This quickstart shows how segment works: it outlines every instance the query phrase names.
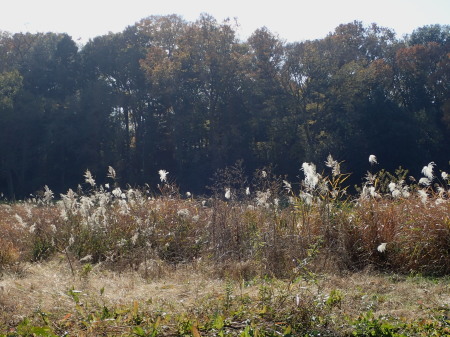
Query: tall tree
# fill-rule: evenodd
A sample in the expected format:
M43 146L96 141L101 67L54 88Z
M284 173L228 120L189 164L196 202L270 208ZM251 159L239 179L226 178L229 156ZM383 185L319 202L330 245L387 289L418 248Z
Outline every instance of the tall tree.
M285 137L293 133L286 130L290 125L288 119L287 101L288 95L282 84L281 77L282 65L285 60L285 52L283 42L274 34L270 31L264 27L255 31L248 40L250 59L246 68L246 75L252 85L248 87L246 95L246 104L250 112L250 129L252 137L252 149L259 165L265 165L270 162L278 162L285 170L286 166L282 162L289 157L286 152L286 141Z
M14 199L16 190L15 187L14 171L16 163L15 157L15 153L11 151L15 146L15 140L14 130L18 122L17 117L14 113L14 102L18 93L21 89L22 85L22 78L17 70L13 70L13 71L0 73L0 181L6 181L7 189L9 198Z
M6 168L10 195L15 194L23 196L26 191L35 191L42 186L42 180L47 180L46 184L53 184L60 188L65 184L64 178L66 166L62 163L67 159L65 155L65 133L60 131L67 125L66 118L71 111L72 98L75 93L76 86L77 48L71 38L64 34L24 34L20 33L8 37L4 46L8 46L6 62L3 66L13 69L14 77L22 83L14 95L13 104L3 116L7 119L3 125L10 145L3 147L3 151L7 153L9 164L1 164Z
M150 48L146 58L141 64L165 108L166 125L169 125L174 158L177 164L176 170L181 178L194 183L200 181L214 169L231 163L245 153L245 141L241 141L245 135L245 122L240 90L242 91L239 60L243 51L237 42L232 27L226 22L220 25L211 16L203 15L198 21L184 28L176 41L176 45L169 48L162 43L156 44Z
M122 159L117 165L117 169L124 181L134 183L138 179L141 163L136 158L137 147L142 145L142 140L144 132L144 119L145 111L148 107L148 102L145 77L140 69L139 60L145 56L145 48L149 40L138 33L136 25L127 28L123 33L110 34L95 38L84 47L83 54L85 73L87 83L104 82L97 87L110 87L110 93L101 91L110 98L105 98L109 103L111 96L114 100L113 107L109 114L122 128L122 132L115 135L120 138L117 141L119 152Z

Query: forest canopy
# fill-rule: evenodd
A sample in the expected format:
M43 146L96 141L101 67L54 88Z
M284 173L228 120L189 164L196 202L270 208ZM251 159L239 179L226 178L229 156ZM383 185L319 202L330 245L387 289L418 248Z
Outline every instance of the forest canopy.
M431 161L446 168L450 159L450 25L433 25L421 27L399 39L391 29L374 24L367 26L357 21L340 25L322 39L288 43L265 28L257 29L245 42L237 38L234 24L227 21L220 23L205 13L196 22L188 22L176 15L147 17L120 32L99 36L80 47L68 34L46 33L16 33L0 32L0 190L7 198L22 198L48 185L57 193L76 187L88 168L100 183L111 165L116 170L119 184L141 185L158 182L157 170L166 169L183 189L202 193L215 172L240 160L248 172L271 164L275 172L295 179L303 162L314 162L320 167L329 154L343 163L347 171L360 178L367 169L367 157L374 153L384 168L394 171L399 165L416 171Z

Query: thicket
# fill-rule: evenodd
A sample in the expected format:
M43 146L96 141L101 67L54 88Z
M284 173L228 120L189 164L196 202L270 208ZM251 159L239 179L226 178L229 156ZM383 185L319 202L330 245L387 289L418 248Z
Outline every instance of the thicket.
M156 182L155 172L163 168L172 173L183 191L203 192L213 173L242 159L248 175L258 168L272 164L276 174L285 174L293 181L298 175L298 165L303 162L321 163L330 152L345 162L353 183L360 184L356 177L364 176L366 157L375 152L390 172L399 167L419 168L433 160L441 167L447 164L450 145L449 75L450 71L449 26L432 25L419 28L400 40L392 30L375 25L365 26L360 22L342 24L322 40L287 43L263 27L244 42L236 38L234 26L229 22L218 23L214 18L204 15L194 22L186 22L180 16L149 16L119 33L99 36L80 47L66 34L0 33L0 191L9 199L24 199L47 184L58 194L75 188L81 175L88 169L104 183L104 173L110 165L117 170L117 182L122 188Z
M448 335L449 331L447 292L450 269L450 176L433 162L421 168L421 176L415 179L402 168L393 173L378 169L377 158L371 154L363 184L356 188L357 194L348 194L349 174L342 171L341 164L330 155L324 163L326 170L319 172L313 163L302 163L300 181L289 181L275 174L269 167L257 170L251 176L247 176L241 162L216 172L209 198L181 192L168 171L159 170L159 184L146 185L139 189L119 187L115 170L109 167L105 183L98 183L88 169L84 175L85 180L76 191L70 190L57 196L47 187L23 202L0 203L0 272L2 284L0 291L0 336L58 336L62 335L157 336L412 336ZM405 282L409 278L420 285L405 284L407 297L395 293L397 282ZM159 300L137 289L133 285L140 282L161 295ZM221 282L222 290L198 291L210 283ZM368 278L354 288L341 285L361 277ZM123 296L123 282L132 283L129 296ZM49 290L43 286L49 277L58 289ZM415 313L406 318L398 310L400 305L407 312L413 308ZM170 287L179 287L178 294L170 294ZM10 294L19 293L21 306ZM335 278L326 283L324 274ZM368 275L378 275L369 280Z
M97 184L89 170L85 174L85 184L76 191L70 190L55 202L53 193L47 186L39 195L20 203L0 205L1 268L15 268L25 261L39 261L63 254L72 269L72 262L101 263L116 270L141 270L144 276L153 275L164 266L197 263L217 265L217 276L250 279L257 276L291 278L314 270L344 272L373 268L386 271L435 275L447 275L450 271L450 227L449 176L445 171L438 172L433 162L422 168L422 178L412 184L404 171L398 171L394 174L374 170L376 159L372 156L372 172L368 172L357 196L348 196L346 182L349 175L341 172L340 164L329 155L326 164L328 173L319 175L313 163L304 163L302 167L304 178L297 184L288 182L267 169L256 171L251 179L246 177L239 163L218 172L216 183L211 187L215 196L208 198L197 197L189 193L182 195L175 184L171 183L167 171L161 170L158 189L153 190L148 186L142 189L122 189L115 183L116 175L114 169L109 167L110 184Z

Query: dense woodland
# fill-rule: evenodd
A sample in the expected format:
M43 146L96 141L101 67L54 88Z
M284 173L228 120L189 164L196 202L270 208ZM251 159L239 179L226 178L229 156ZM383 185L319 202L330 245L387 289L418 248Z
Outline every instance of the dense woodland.
M247 173L270 164L278 174L285 174L295 181L302 162L313 162L321 166L328 154L341 161L356 181L368 170L368 154L376 154L382 167L392 171L400 165L415 171L434 160L441 169L449 169L450 150L450 26L435 25L418 28L400 39L391 29L355 22L340 25L324 39L288 43L265 28L257 29L245 42L236 37L236 28L231 21L220 23L206 13L195 22L187 22L177 15L148 17L118 33L99 36L80 47L68 34L44 33L0 33L0 190L7 198L23 198L47 185L55 191L62 192L79 184L88 168L100 183L106 176L108 165L115 168L121 184L140 185L158 182L158 170L165 169L183 190L202 192L215 171L242 160Z

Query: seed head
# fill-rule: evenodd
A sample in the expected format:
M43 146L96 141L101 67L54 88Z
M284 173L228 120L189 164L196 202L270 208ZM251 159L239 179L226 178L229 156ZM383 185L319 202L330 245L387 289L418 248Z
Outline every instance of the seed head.
M430 162L427 166L424 166L422 170L422 174L426 177L431 181L432 181L434 177L433 172L433 168L435 165L435 163L434 162Z
M377 248L377 249L380 253L384 253L385 252L387 243L381 243Z
M284 180L283 179L283 184L285 189L289 192L292 190L292 186L291 185L288 181Z
M168 172L165 170L160 170L158 171L160 178L161 182L167 182L167 176L169 172Z
M330 153L327 158L327 161L325 161L325 165L328 167L332 169L332 174L334 177L339 175L340 173L340 166L339 162L333 159L333 158Z
M305 177L304 184L305 182L306 187L312 190L315 188L319 181L319 174L317 174L316 170L316 166L312 163L306 163L306 162L302 164L302 170L304 171Z
M371 165L378 164L376 156L372 154L372 155L369 156L369 162Z
M108 173L107 177L109 178L116 179L116 173L113 167L111 166L109 166L108 169Z
M430 179L426 177L423 177L419 179L419 185L428 186L431 184L431 180Z
M94 184L96 184L94 179L90 171L87 169L85 172L84 176L85 178L85 182L89 184L93 187L96 185Z

